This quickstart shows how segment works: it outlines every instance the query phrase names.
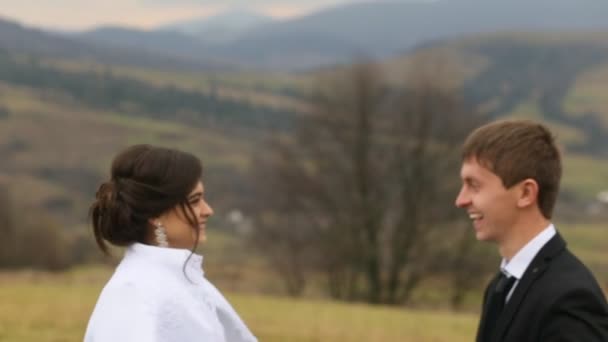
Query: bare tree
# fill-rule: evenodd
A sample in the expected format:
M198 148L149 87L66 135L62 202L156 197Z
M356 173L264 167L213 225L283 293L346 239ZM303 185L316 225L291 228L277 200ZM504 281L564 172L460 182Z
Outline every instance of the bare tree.
M463 139L480 121L479 117L470 111L459 96L457 90L448 84L442 84L441 70L432 68L438 62L419 61L407 75L408 84L395 101L394 135L402 137L396 146L392 163L395 167L394 180L398 194L394 202L397 208L394 225L390 231L389 245L390 255L388 262L387 302L392 303L407 301L413 290L426 272L425 260L432 257L434 241L429 241L431 231L451 226L458 214L453 205L453 198L457 192L459 185L458 173L460 162L460 146Z
M271 174L261 181L265 208L258 211L260 215L269 212L284 219L275 219L275 224L259 219L257 237L261 240L270 239L278 246L295 240L284 256L289 261L289 254L303 256L310 267L325 272L329 291L334 298L393 304L405 302L428 271L427 265L434 255L429 233L447 226L456 217L452 200L459 186L458 171L460 160L459 146L466 135L479 121L478 117L466 108L455 88L443 86L426 65L420 62L408 75L409 83L403 87L389 86L376 66L369 63L363 63L320 80L310 114L302 115L295 135L279 141L274 150L275 154L261 169Z
M0 183L0 236L3 236L0 240L0 268L12 267L15 262L14 257L16 253L15 248L15 240L16 230L14 216L14 211L7 187Z
M480 290L485 283L484 281L487 276L496 270L498 259L493 250L487 245L478 243L471 232L471 228L467 225L464 229L460 229L458 240L448 250L451 262L445 263L448 267L446 270L450 281L451 289L450 304L452 308L458 310L463 307L465 296L471 289L476 289Z
M34 268L52 270L61 270L70 266L76 260L72 260L70 242L66 235L57 224L43 213L33 216L23 215L17 216L18 212L23 214L24 210L14 203L10 191L7 187L0 184L0 233L2 237L0 241L0 269Z

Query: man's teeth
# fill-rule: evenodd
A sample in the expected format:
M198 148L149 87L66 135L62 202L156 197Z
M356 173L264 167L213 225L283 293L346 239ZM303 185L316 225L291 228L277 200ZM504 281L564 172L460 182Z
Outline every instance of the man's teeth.
M476 220L484 218L482 214L469 214L469 216L471 220Z

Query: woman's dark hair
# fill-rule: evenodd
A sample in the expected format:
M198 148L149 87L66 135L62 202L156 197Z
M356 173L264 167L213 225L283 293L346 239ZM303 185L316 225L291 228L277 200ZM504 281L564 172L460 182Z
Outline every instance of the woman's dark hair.
M178 205L181 207L197 235L197 242L199 233L193 211L187 200L189 194L202 177L202 165L199 159L192 154L173 149L144 145L134 145L119 153L113 161L111 168L111 179L100 186L89 212L97 244L104 253L108 253L106 241L117 246L127 246L135 242L144 242L150 228L149 220L162 214Z

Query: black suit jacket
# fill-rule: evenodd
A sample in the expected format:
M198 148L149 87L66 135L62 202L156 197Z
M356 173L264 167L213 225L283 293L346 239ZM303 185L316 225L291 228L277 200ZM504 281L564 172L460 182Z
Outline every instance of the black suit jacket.
M539 252L528 267L513 292L495 326L492 339L488 341L481 341L480 333L485 323L486 306L489 291L495 287L497 276L492 280L485 292L483 310L477 335L477 342L564 342L568 341L585 342L608 342L608 307L605 296L590 271L566 248L566 244L560 235L556 234Z

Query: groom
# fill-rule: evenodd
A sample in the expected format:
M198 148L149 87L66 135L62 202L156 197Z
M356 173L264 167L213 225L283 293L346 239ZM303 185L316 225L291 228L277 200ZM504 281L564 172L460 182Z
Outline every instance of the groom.
M473 131L464 143L461 170L462 187L456 199L456 206L465 209L472 220L477 240L495 242L502 257L501 269L485 290L483 309L477 335L477 342L576 341L608 341L608 306L604 295L593 275L567 248L565 242L551 221L553 209L558 193L562 169L560 155L551 132L541 124L530 121L516 120L490 123Z

